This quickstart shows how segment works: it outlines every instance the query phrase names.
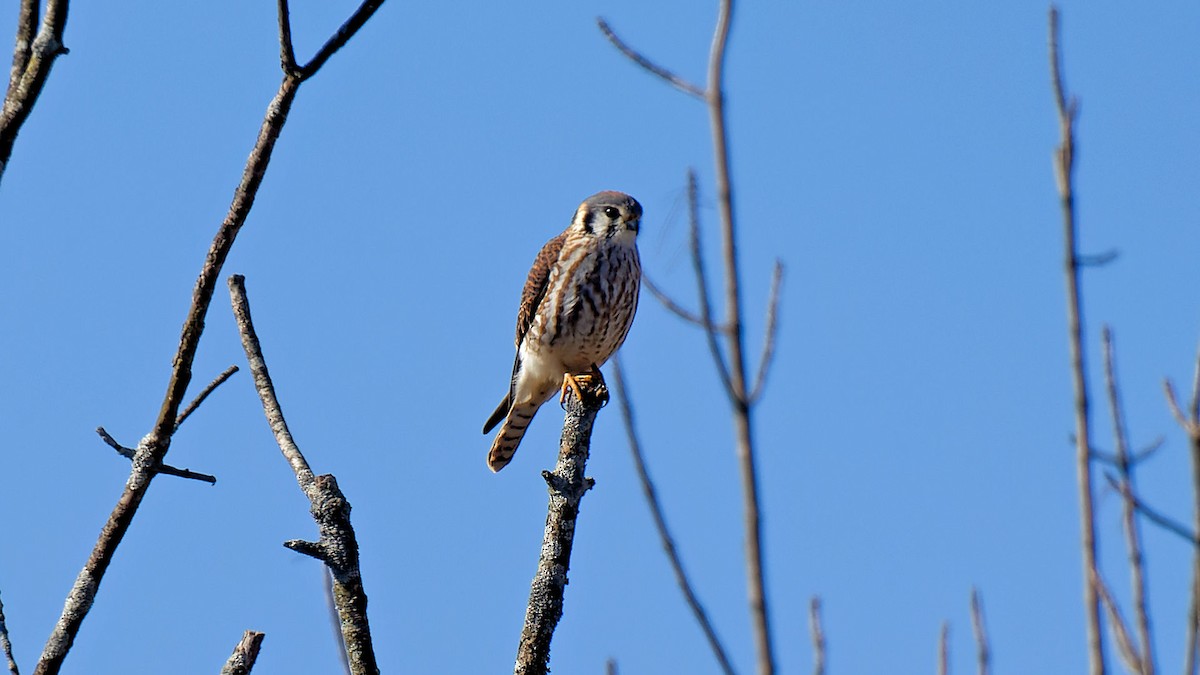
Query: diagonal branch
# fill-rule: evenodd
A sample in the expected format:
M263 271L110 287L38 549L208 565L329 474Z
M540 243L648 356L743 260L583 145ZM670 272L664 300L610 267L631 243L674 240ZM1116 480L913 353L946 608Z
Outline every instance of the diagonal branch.
M724 326L705 324L703 319L698 315L685 308L674 300L651 280L643 270L642 281L646 288L663 307L680 318L702 329L710 329L718 333L723 333L727 332Z
M298 70L298 74L301 81L306 80L314 75L332 55L342 48L365 24L385 0L365 0L355 12L326 42L311 60Z
M379 672L374 653L367 613L367 599L361 576L358 544L350 519L351 507L332 475L315 476L290 433L269 374L252 320L242 275L232 275L228 281L234 313L255 384L267 418L281 451L293 469L299 485L311 503L311 511L320 533L320 542L294 540L284 543L287 547L315 558L325 563L333 578L333 594L339 617L352 675L373 675Z
M68 52L62 42L68 11L68 0L48 0L40 28L34 36L33 28L37 21L37 0L21 0L10 80L0 112L0 179L8 165L16 138L42 91L57 57Z
M237 645L221 671L221 675L249 675L256 661L265 633L247 630Z
M1142 660L1130 635L1125 621L1116 602L1112 597L1105 583L1097 571L1093 570L1091 577L1091 583L1096 586L1099 597L1109 617L1109 622L1115 635L1118 651L1129 670L1134 673L1141 673Z
M773 358L778 330L778 312L783 275L783 266L782 261L777 259L773 271L766 315L766 325L764 333L764 341L759 366L749 398L750 402L757 402L761 397Z
M1164 380L1164 387L1170 409L1189 439L1193 485L1193 530L1192 541L1198 541L1194 538L1200 534L1200 350L1198 348L1192 386L1192 397L1188 405L1188 412L1184 412L1176 398L1174 388L1170 380ZM1184 672L1189 675L1195 675L1200 665L1200 599L1200 544L1193 552L1193 564L1186 638L1185 665ZM1180 530L1185 531L1182 526L1178 526Z
M214 390L226 381L234 374L239 371L237 365L232 365L224 371L205 387L179 415L176 420L175 426L176 430L180 427L185 420L199 407Z
M723 672L730 675L734 672L727 654L717 635L710 619L695 593L683 566L681 558L666 522L664 513L655 486L648 473L640 443L635 427L632 408L626 388L622 364L619 355L613 358L614 389L622 416L628 440L644 495L648 504L663 547L667 554L677 582L693 615L703 631L711 649ZM820 603L814 597L814 603ZM819 625L813 630L819 630Z
M670 85L687 94L701 100L705 100L705 90L669 70L656 64L640 53L635 50L617 36L605 19L598 16L596 20L599 28L608 40L623 54L643 69L660 78Z
M277 9L279 32L280 54L281 67L285 75L294 75L298 69L295 55L290 18L290 9L288 0L277 0Z
M164 463L192 374L191 369L205 324L205 319L219 275L232 246L251 209L301 81L300 77L285 75L265 114L255 145L248 159L228 212L211 245L193 291L192 303L184 322L166 393L153 429L139 443L132 462L132 470L123 492L108 519L88 560L78 576L35 670L35 675L51 675L58 673L93 602L99 586L116 550L130 526L155 474ZM60 37L67 5L66 0L50 0L42 27L56 23ZM0 146L0 163L8 157ZM4 131L0 121L0 137Z
M1100 608L1097 585L1091 582L1090 576L1097 567L1097 547L1094 517L1094 489L1089 452L1090 444L1090 421L1084 350L1077 229L1076 225L1073 184L1074 156L1074 122L1077 112L1077 103L1073 97L1068 98L1062 76L1058 12L1053 6L1049 15L1049 52L1054 95L1059 119L1061 142L1055 155L1055 173L1061 205L1065 254L1064 258L1069 346L1075 405L1076 462L1080 509L1082 561L1084 576L1083 590L1090 669L1091 675L1104 675L1106 668Z

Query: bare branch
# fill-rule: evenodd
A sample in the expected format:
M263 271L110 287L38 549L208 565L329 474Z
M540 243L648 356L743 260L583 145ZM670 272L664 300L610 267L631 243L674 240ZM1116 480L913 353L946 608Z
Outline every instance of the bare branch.
M606 660L606 675L618 675L617 663L615 659L610 658Z
M706 330L711 330L718 333L728 333L727 328L719 325L705 324L703 318L678 304L652 281L643 270L642 280L645 287L666 309L680 318L696 326Z
M937 669L937 675L948 675L949 671L948 663L949 657L949 648L948 644L949 638L949 622L943 621L940 632L939 631Z
M777 259L773 270L772 279L766 315L766 325L764 333L764 342L758 369L749 398L752 403L757 402L761 397L773 358L778 330L778 310L783 277L783 266L782 261Z
M338 650L339 660L346 675L352 675L351 666L349 662L348 653L344 637L341 630L339 613L335 596L332 574L326 569L323 587L325 593L326 605Z
M215 484L217 480L215 476L191 471L187 469L181 469L161 463L154 471L158 473ZM136 450L124 446L117 442L103 427L99 427L95 430L104 442L115 450L122 456L131 460L135 459Z
M990 648L980 597L977 589L973 587L971 591L970 602L971 610L972 626L977 646L977 667L979 675L987 675L990 671Z
M1154 675L1155 665L1147 604L1143 546L1139 526L1135 517L1136 506L1131 496L1134 490L1134 465L1128 449L1128 433L1124 419L1116 373L1112 331L1106 324L1102 330L1102 346L1105 381L1116 449L1116 464L1124 497L1122 518L1130 564L1132 593L1141 659L1137 672L1143 675Z
M132 471L122 494L104 526L93 550L70 592L62 613L34 671L35 675L51 675L58 673L83 621L91 607L100 584L116 550L128 529L154 476L163 466L192 374L191 370L215 287L228 254L253 205L276 143L301 83L301 77L285 75L276 94L269 105L227 214L211 245L193 291L192 303L184 322L168 385L154 428L143 438L134 454ZM67 0L49 0L42 30L34 46L35 56L28 69L33 70L41 47L61 49L60 39L66 18ZM7 122L0 118L0 164L7 159L7 152L2 146ZM330 42L336 44L324 58L331 54L354 33L343 36L344 27ZM356 14L352 21L367 19ZM5 103L5 119L10 108Z
M1090 420L1083 337L1083 323L1073 185L1074 151L1074 123L1077 105L1073 97L1068 99L1063 82L1059 44L1059 16L1056 8L1051 7L1049 17L1049 53L1054 95L1058 111L1061 141L1055 156L1055 173L1061 204L1064 239L1064 270L1066 286L1069 346L1074 389L1077 481L1080 505L1082 563L1084 574L1084 600L1090 669L1091 675L1105 675L1106 667L1101 626L1100 602L1095 585L1088 578L1097 567L1097 547L1094 517L1093 492L1094 488L1089 454L1090 444Z
M593 422L604 401L604 382L598 376L590 388L582 391L583 397L567 396L563 404L566 411L555 470L541 472L549 488L548 514L536 572L531 584L531 590L514 669L515 675L545 675L548 671L551 639L561 616L580 501L595 482L585 474Z
M716 325L713 319L708 279L703 257L699 231L698 192L695 170L689 169L687 193L689 220L689 246L697 284L700 319L699 323L704 329L704 333L716 368L724 389L731 400L737 399L731 383L731 377L720 345L718 332L714 329ZM725 325L721 333L732 338L732 325Z
M201 392L179 415L174 425L177 430L182 424L203 402L213 391L227 380L238 371L237 365L232 365L224 371L205 387Z
M247 630L239 642L235 647L230 657L221 671L221 675L249 675L256 661L265 633Z
M10 675L19 675L19 670L14 658L11 644L3 610L3 603L0 601L0 648L3 652L5 657L7 669Z
M693 589L670 531L655 486L648 473L639 439L636 432L631 402L627 392L621 360L618 354L612 358L613 366L614 388L623 420L629 445L645 498L649 506L662 545L667 554L677 582L694 617L700 626L723 672L729 675L734 673L731 663L711 621Z
M810 614L809 619L811 636L814 652L814 675L825 675L826 669L826 641L821 618L821 599L815 595L810 601Z
M338 487L335 477L331 475L314 476L305 459L290 433L269 374L253 324L242 275L232 275L228 281L234 313L255 384L267 418L281 451L293 469L300 487L310 501L312 514L321 536L319 542L288 541L284 546L321 560L327 567L333 578L335 603L338 609L344 641L353 675L374 675L379 672L374 653L367 613L367 598L362 581L359 560L359 546L350 520L351 506Z
M289 0L277 0L277 8L279 32L280 54L281 67L285 76L297 74L298 66L295 57L290 18Z
M354 35L370 18L379 7L383 4L384 0L365 0L355 12L322 47L312 59L299 70L300 80L305 80L315 75L328 59L348 42Z
M1115 635L1118 651L1129 670L1135 673L1142 673L1142 660L1131 638L1125 621L1118 606L1098 572L1093 570L1091 582L1097 589L1098 595L1109 616L1109 623Z
M16 138L45 85L55 60L68 52L62 42L68 11L68 0L48 0L40 29L33 35L33 26L37 20L37 0L21 0L13 62L9 83L0 113L0 179L8 164Z
M615 34L604 18L596 17L598 26L605 36L620 52L645 70L658 77L684 93L702 100L706 97L703 89L668 70L656 64L629 46Z
M1106 472L1105 477L1109 485L1121 495L1123 499L1130 501L1138 512L1148 520L1165 530L1180 537L1193 546L1200 547L1200 536L1190 530L1186 526L1154 509L1148 505L1113 474Z

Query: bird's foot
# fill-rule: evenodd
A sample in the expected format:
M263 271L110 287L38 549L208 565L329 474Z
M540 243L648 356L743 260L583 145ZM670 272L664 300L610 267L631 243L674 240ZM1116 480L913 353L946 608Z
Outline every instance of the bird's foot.
M590 372L579 374L565 373L560 396L560 405L565 405L568 390L574 393L577 399L582 402L596 401L602 407L608 404L610 396L605 381L598 367L592 364Z

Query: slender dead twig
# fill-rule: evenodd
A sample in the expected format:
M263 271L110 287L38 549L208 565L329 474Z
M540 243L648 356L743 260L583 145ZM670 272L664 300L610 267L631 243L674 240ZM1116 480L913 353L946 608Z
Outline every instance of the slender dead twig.
M783 262L777 259L773 271L766 315L766 324L764 332L764 341L758 369L749 397L750 402L757 402L761 397L774 354L778 329L779 304L783 278Z
M0 648L3 652L5 657L7 669L10 675L19 675L19 670L14 658L11 644L3 610L3 603L0 601Z
M1141 666L1143 661L1131 637L1125 621L1119 608L1108 589L1107 585L1096 570L1092 570L1091 581L1096 587L1098 596L1109 617L1109 623L1114 633L1118 651L1127 668L1133 673L1141 673Z
M944 621L941 626L938 643L937 666L937 675L948 675L949 671L948 660L949 662L949 623Z
M367 598L361 576L358 544L350 519L351 506L338 487L335 477L331 475L315 476L290 433L269 374L253 324L242 275L232 275L228 282L235 317L257 390L263 405L267 419L282 453L295 473L299 486L311 502L311 511L320 533L320 541L289 540L284 546L315 558L325 564L333 579L333 594L340 620L342 636L353 675L372 675L379 672L374 653L367 613Z
M639 439L636 432L631 404L626 387L621 359L616 355L613 360L614 389L624 423L628 441L645 498L650 507L652 516L663 547L667 554L677 582L693 615L703 631L711 649L723 672L732 675L735 671L708 615L696 594L686 573L673 537L670 533L656 488L648 473Z
M554 631L562 615L564 597L580 503L585 493L594 486L594 480L585 476L592 429L596 415L604 403L605 385L599 377L582 391L583 398L568 394L564 401L565 414L558 458L553 472L543 470L542 475L548 486L549 500L544 536L536 572L531 584L530 595L514 668L515 675L544 675L549 672L550 646Z
M663 307L680 318L698 327L718 333L727 333L726 328L718 325L706 324L701 316L685 308L674 300L664 291L657 286L643 270L642 281L645 287Z
M1117 476L1106 472L1105 477L1110 487L1121 494L1123 500L1128 500L1140 515L1166 531L1176 535L1192 546L1200 548L1200 535L1190 530L1183 524L1161 513L1148 505L1122 481Z
M973 587L971 591L970 604L972 627L977 646L977 671L979 675L987 675L990 671L990 646L980 597L977 589Z
M624 55L649 72L657 76L672 86L689 95L703 100L706 94L702 88L688 81L665 68L656 64L631 47L616 35L604 18L596 17L598 26L607 39Z
M232 365L210 382L179 415L174 426L177 430L182 424L204 401L214 390L226 381L239 370L236 365Z
M34 29L38 22L38 0L21 0L10 79L0 111L0 179L8 165L16 138L45 85L55 60L69 51L62 43L68 12L69 0L47 0L46 10L36 35Z
M617 663L615 659L610 658L606 660L606 675L618 675Z
M826 640L821 617L821 599L815 595L810 601L810 610L809 614L810 632L814 653L814 664L813 671L814 675L825 675L826 669Z
M1112 331L1106 324L1102 330L1102 349L1106 387L1113 427L1117 468L1122 486L1123 504L1122 520L1129 557L1134 610L1141 660L1138 671L1142 675L1153 675L1156 669L1151 634L1144 566L1144 553L1140 528L1136 515L1136 506L1131 496L1135 490L1134 467L1128 448L1128 433L1124 419L1116 373Z
M694 169L689 169L687 176L687 197L689 221L689 246L697 288L698 301L700 309L700 322L714 363L726 394L732 399L735 395L729 370L725 357L720 345L720 334L715 330L708 276L703 256L700 235L697 179ZM732 323L723 327L721 334L733 338Z
M1073 178L1075 145L1074 128L1078 107L1076 99L1068 96L1063 82L1059 41L1059 15L1056 7L1051 7L1049 17L1049 52L1054 95L1058 113L1061 141L1055 154L1055 171L1062 213L1065 252L1064 265L1066 288L1069 348L1074 389L1075 415L1076 463L1080 508L1082 561L1084 575L1084 598L1090 671L1092 675L1103 675L1106 671L1101 624L1100 603L1095 584L1090 582L1089 576L1097 567L1097 545L1094 518L1094 490L1090 459L1090 415L1085 363L1077 231L1075 213Z
M1200 534L1200 348L1198 348L1192 383L1192 394L1186 414L1179 404L1171 380L1164 380L1164 388L1169 408L1179 424L1189 438L1193 483L1193 526L1192 541L1198 545L1193 553L1193 564L1186 641L1184 674L1196 675L1200 661L1198 654L1200 650L1200 543L1196 539ZM1187 529L1178 526L1182 531Z
M196 472L186 469L181 469L165 464L161 464L154 470L158 473L215 484L217 480L215 476ZM96 431L103 441L124 457L131 460L135 458L136 450L122 445L118 442L102 427L98 427Z
M77 578L35 670L35 675L51 675L58 672L92 604L104 575L156 473L164 463L192 374L191 370L205 323L205 319L220 272L232 246L252 207L279 136L303 78L311 77L323 62L314 58L304 76L286 72L276 94L268 106L254 147L248 159L228 212L211 245L193 291L192 303L185 320L166 393L153 429L139 443L134 455L132 471L122 494L110 515L88 560ZM367 0L323 48L324 59L346 42L375 10L380 2ZM51 0L42 29L51 21L50 13L62 11L65 22L66 0ZM7 157L0 147L0 161Z
M265 633L247 630L235 648L221 671L221 675L249 675L256 661Z

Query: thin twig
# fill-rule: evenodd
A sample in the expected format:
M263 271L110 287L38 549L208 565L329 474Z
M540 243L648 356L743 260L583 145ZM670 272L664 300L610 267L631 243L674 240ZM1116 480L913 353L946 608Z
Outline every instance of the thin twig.
M3 603L0 601L0 649L2 649L4 654L8 671L10 675L19 675L19 670L14 658L12 648L3 610Z
M610 658L606 660L606 675L618 675L617 663L615 659Z
M1196 675L1200 666L1200 589L1200 542L1194 538L1200 535L1200 348L1198 348L1192 385L1192 397L1188 404L1188 411L1186 415L1176 398L1174 388L1170 380L1163 380L1169 408L1189 439L1193 484L1193 542L1197 543L1193 553L1193 564L1186 635L1185 664L1184 675Z
M752 403L756 402L761 398L774 354L778 329L779 304L783 277L783 262L777 259L773 271L766 315L766 324L764 332L764 342L757 372L749 398Z
M249 675L256 661L265 633L247 630L235 648L221 671L221 675Z
M1141 673L1142 660L1132 639L1119 607L1111 595L1106 584L1097 571L1093 570L1091 577L1091 583L1096 586L1098 595L1109 617L1109 622L1115 636L1119 654L1129 670L1135 673Z
M1076 467L1080 506L1082 565L1084 573L1084 586L1083 590L1090 671L1092 675L1105 675L1106 667L1101 626L1100 602L1095 586L1088 577L1097 567L1097 546L1094 518L1094 490L1089 453L1090 445L1090 420L1083 337L1083 322L1073 184L1074 154L1074 122L1078 106L1074 97L1068 98L1063 80L1059 44L1059 16L1056 8L1051 7L1049 17L1049 52L1054 94L1060 126L1061 142L1055 154L1055 172L1061 205L1064 237L1064 268L1066 288L1069 345L1075 404Z
M384 0L365 0L335 34L331 36L312 59L298 70L301 81L311 78L324 64L329 58L346 44L383 4Z
M703 89L679 76L669 70L654 63L631 47L616 35L604 18L597 17L596 21L600 29L608 40L624 55L641 67L684 93L702 100L706 97Z
M298 484L310 501L312 514L320 532L320 539L317 543L298 540L284 542L287 547L315 558L324 563L333 577L335 603L339 613L342 635L353 675L376 675L379 671L375 658L367 613L367 598L361 576L358 544L350 519L351 506L338 487L335 477L331 475L314 476L305 458L291 435L273 386L253 324L242 275L232 275L228 281L234 313L255 384L268 421L281 451L296 475Z
M69 8L68 0L48 0L39 31L33 35L33 26L37 20L37 0L21 0L13 62L9 83L0 113L0 179L8 165L16 138L42 91L57 57L69 52L62 42Z
M943 621L939 634L938 646L937 669L937 675L948 675L949 671L948 660L949 662L949 622Z
M1116 475L1106 472L1104 476L1110 487L1121 495L1123 499L1130 501L1138 513L1163 529L1178 536L1194 547L1200 547L1200 536L1190 530L1183 524L1159 512L1145 503L1138 495L1130 490Z
M598 394L604 387L603 381L598 378L593 384L596 388L583 391L583 400L573 395L567 396L564 402L565 414L558 458L554 471L543 471L542 475L549 488L548 513L536 572L532 582L523 629L521 633L514 670L514 675L544 675L549 672L550 646L554 631L562 615L564 597L581 498L594 486L594 480L585 476L593 422L604 401Z
M987 675L990 671L990 646L980 598L978 591L974 586L971 591L970 606L973 631L977 646L977 671L979 675Z
M826 640L821 617L821 601L819 597L815 596L810 599L810 610L809 614L810 632L814 653L814 664L813 671L814 675L825 675L826 669Z
M157 473L206 482L210 484L216 484L216 476L191 471L187 469L181 469L165 464L159 464L156 470ZM103 441L127 459L134 460L136 453L135 449L125 447L118 442L102 427L98 427L96 431Z
M228 212L211 245L193 291L192 303L185 320L166 393L153 429L139 443L132 462L132 470L121 497L111 513L89 558L69 594L62 613L34 671L34 675L53 675L58 673L90 608L109 564L128 529L155 474L160 470L171 443L179 412L192 376L191 370L205 323L205 319L221 270L233 244L251 209L269 163L274 148L301 83L300 77L285 75L264 116L255 145L248 159ZM67 0L50 0L43 26L56 25L59 38L66 16ZM354 33L345 34L345 24L335 37L340 46ZM361 26L370 12L360 18L358 13L346 23ZM310 69L304 77L311 77L323 61ZM0 146L0 164L8 157ZM3 125L0 121L0 138L3 134ZM38 42L44 41L40 32Z
M612 360L613 368L614 389L623 420L629 445L645 498L649 506L660 540L669 560L677 582L694 617L704 633L713 654L724 673L732 675L735 671L708 615L696 594L684 569L682 561L666 521L656 488L648 473L639 439L636 432L631 402L627 392L622 364L618 353Z
M713 316L707 271L704 262L700 237L697 178L694 169L689 169L687 176L687 196L689 220L689 247L696 281L700 316L699 325L703 328L707 343L724 390L731 400L736 398L731 382L731 378L720 343ZM732 338L732 324L723 327L721 334Z
M671 298L666 292L660 289L643 270L642 281L645 287L666 309L680 318L702 329L710 329L719 333L728 333L726 327L704 323L704 319L699 315L688 310Z
M200 393L179 415L176 421L175 428L178 429L182 424L203 402L213 391L227 380L238 371L237 365L232 365L224 371L205 387Z
M1144 567L1144 554L1140 528L1136 518L1136 507L1131 496L1135 490L1134 467L1128 448L1128 433L1124 419L1116 373L1112 331L1106 324L1102 330L1102 346L1105 382L1113 428L1116 452L1116 464L1124 497L1122 518L1129 558L1134 612L1138 635L1139 651L1142 659L1138 671L1142 675L1153 675L1156 669L1151 635Z
M339 660L346 675L352 675L345 641L341 630L340 621L334 589L332 574L327 569L323 579L326 603L326 608L329 613L330 622L338 649Z

